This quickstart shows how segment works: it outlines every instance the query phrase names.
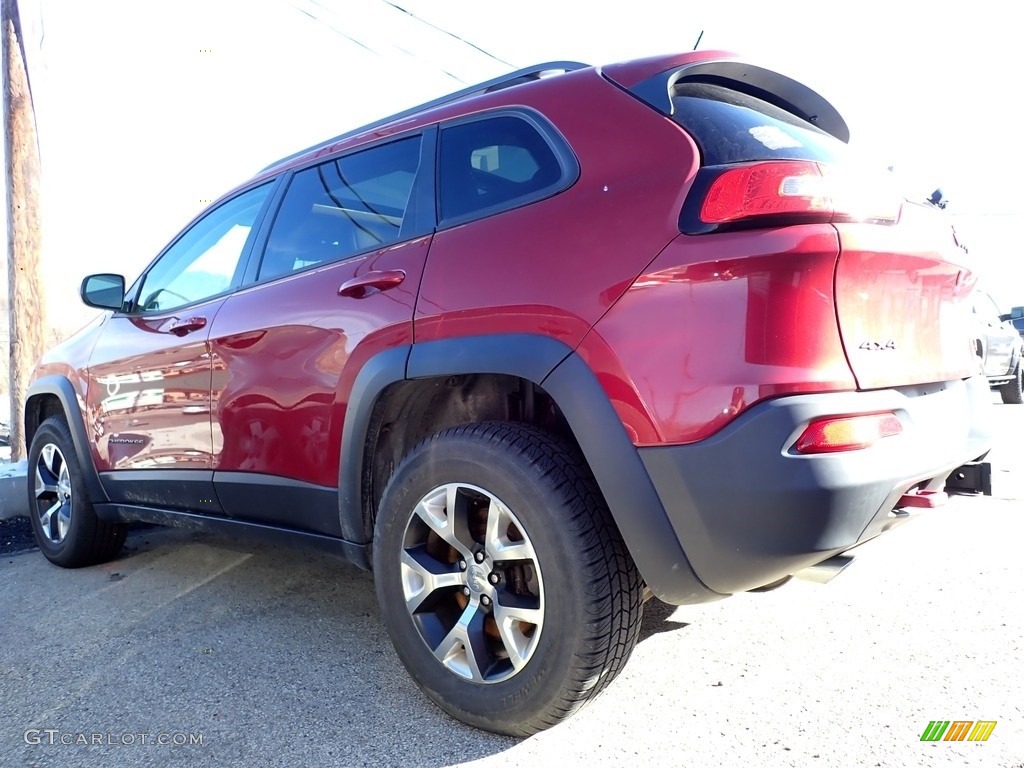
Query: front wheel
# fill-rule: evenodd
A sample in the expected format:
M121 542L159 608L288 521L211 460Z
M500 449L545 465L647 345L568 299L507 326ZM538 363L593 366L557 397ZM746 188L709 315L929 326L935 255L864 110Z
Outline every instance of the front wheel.
M446 712L475 727L520 736L543 730L577 711L606 687L622 669L636 642L642 614L642 583L593 478L576 449L541 430L520 424L484 423L447 429L415 447L400 463L384 491L376 524L373 559L382 614L399 657L426 694Z
M96 564L113 558L121 549L126 537L127 524L99 521L86 494L84 477L78 464L70 431L64 417L54 416L43 421L34 435L28 455L28 487L30 514L33 530L38 546L46 558L56 565L73 568Z
M1013 378L1001 386L999 390L1003 404L1024 404L1024 373L1019 360L1015 369Z

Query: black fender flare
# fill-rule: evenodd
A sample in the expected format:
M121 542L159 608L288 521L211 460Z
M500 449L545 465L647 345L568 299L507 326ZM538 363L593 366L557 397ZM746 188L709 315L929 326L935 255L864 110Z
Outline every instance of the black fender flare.
M377 400L388 386L399 381L450 375L486 373L513 375L543 387L562 411L596 479L625 542L644 579L655 595L674 604L705 602L722 596L707 589L694 573L637 450L593 371L568 345L540 334L496 334L440 340L393 348L374 356L361 370L353 386L345 417L339 473L339 500L343 537L353 542L364 542L362 499L363 448Z
M342 430L339 473L339 508L342 537L353 542L366 543L363 521L362 494L364 448L377 400L388 386L405 380L475 373L489 373L515 375L538 383L572 351L568 346L546 336L527 334L497 334L448 339L394 347L377 354L362 367L350 391Z
M26 442L26 449L30 447L32 438L40 423L36 416L37 410L32 407L33 400L43 397L55 397L59 400L67 421L74 445L75 455L84 478L89 499L94 503L103 503L109 501L93 461L80 401L71 382L65 377L58 374L51 374L38 379L31 384L26 397L24 416L24 431Z

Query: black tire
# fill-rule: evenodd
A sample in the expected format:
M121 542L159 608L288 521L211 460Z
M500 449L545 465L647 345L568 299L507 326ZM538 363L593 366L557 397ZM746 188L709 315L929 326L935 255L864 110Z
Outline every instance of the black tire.
M999 390L1001 398L1004 404L1024 404L1024 372L1022 372L1021 362L1018 360L1014 373L1014 378L1000 386Z
M384 490L376 523L373 560L381 612L398 655L414 679L436 704L462 722L493 732L521 736L534 734L568 717L598 695L620 672L636 644L642 616L642 581L589 470L576 448L536 428L513 423L484 423L450 428L424 441L402 459ZM428 586L424 574L438 581ZM454 547L439 532L457 542Z
M87 493L84 478L78 462L69 428L63 417L55 416L45 420L36 431L28 455L28 486L30 517L37 544L44 555L50 562L68 569L92 565L112 559L121 549L126 537L127 524L100 522Z

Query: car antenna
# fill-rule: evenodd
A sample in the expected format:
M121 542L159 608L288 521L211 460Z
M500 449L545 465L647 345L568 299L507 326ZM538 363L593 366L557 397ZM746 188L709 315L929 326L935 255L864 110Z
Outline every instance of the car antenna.
M699 45L701 40L704 33L704 30L702 29L699 34L697 39L694 45L693 50L696 51Z

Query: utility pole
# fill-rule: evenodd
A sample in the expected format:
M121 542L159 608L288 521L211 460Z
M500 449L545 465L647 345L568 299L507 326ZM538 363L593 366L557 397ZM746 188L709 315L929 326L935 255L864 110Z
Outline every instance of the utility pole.
M40 164L34 111L17 0L2 0L3 97L8 223L7 260L8 270L10 357L9 365L11 410L10 441L13 462L24 457L24 402L32 369L45 349L45 305L40 277L41 231L39 207Z

